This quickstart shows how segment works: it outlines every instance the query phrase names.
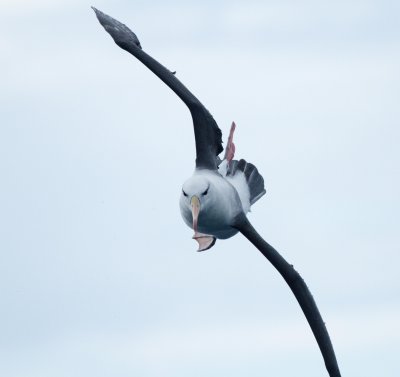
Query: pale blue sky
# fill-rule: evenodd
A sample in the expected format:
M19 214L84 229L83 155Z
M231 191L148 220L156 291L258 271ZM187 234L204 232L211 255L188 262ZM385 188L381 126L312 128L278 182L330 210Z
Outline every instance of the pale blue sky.
M145 50L171 69L204 102L226 134L232 119L238 124L236 136L237 156L255 163L266 180L267 195L254 206L250 218L257 230L300 271L315 297L330 332L343 376L372 377L397 377L400 336L399 222L400 200L400 163L399 140L400 42L399 3L395 1L270 1L164 2L100 1L1 0L0 42L2 47L0 104L0 375L9 377L158 376L172 377L203 376L291 376L295 373L310 377L327 375L314 338L290 290L269 263L241 235L218 243L211 251L200 254L180 216L178 202L182 182L191 174L194 164L194 143L189 112L176 96L135 59L117 47L99 25L89 5L93 5L128 24L137 34Z

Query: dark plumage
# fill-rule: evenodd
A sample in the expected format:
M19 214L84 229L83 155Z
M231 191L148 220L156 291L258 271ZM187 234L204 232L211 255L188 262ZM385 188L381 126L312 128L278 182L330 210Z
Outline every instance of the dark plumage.
M217 156L223 151L222 140L222 133L220 129L210 113L201 103L177 78L174 73L169 70L143 51L140 43L136 35L126 26L120 22L93 7L92 7L100 23L111 36L117 45L133 55L154 73L179 96L189 109L192 116L194 128L196 144L196 167L199 168L217 170L218 162Z

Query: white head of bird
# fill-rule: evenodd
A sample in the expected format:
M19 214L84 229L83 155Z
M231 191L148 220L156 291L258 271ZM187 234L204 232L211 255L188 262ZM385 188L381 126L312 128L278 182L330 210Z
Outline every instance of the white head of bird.
M216 238L225 239L231 237L238 232L231 226L232 220L235 216L243 211L241 200L235 187L227 180L222 177L218 172L202 169L196 169L194 173L183 185L180 200L180 207L182 216L186 224L195 231L193 238L199 242L199 251L207 250L215 243Z
M215 199L215 195L209 195L211 187L211 182L204 174L195 174L187 180L183 185L180 201L180 207L183 218L187 225L193 229L197 234L199 221L200 211L201 209L201 218L213 208L213 199Z

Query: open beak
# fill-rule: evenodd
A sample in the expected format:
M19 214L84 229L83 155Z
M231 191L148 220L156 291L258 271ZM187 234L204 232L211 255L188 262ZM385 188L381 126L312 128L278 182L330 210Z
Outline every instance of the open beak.
M191 201L192 214L193 226L194 233L193 238L194 239L198 242L199 246L199 247L198 251L202 251L206 250L210 248L214 245L216 240L215 237L209 235L203 234L198 232L198 218L200 210L200 201L198 197L196 196L192 196Z

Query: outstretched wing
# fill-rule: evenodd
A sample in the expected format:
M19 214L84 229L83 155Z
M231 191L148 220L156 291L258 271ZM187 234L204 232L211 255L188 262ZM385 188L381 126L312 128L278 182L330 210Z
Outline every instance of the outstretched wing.
M192 116L194 127L196 150L196 167L215 170L217 169L218 161L217 156L223 151L222 142L222 134L217 124L210 113L192 93L176 78L175 74L170 71L142 50L140 43L136 35L125 25L116 20L93 7L93 8L100 23L111 36L117 45L130 53L134 56L146 66L177 94L188 107Z
M298 272L270 245L261 237L253 227L244 214L242 214L236 220L234 226L238 230L265 256L278 271L287 283L294 294L313 332L318 344L325 362L326 369L331 377L341 377L334 351L327 329L315 302L306 284Z

